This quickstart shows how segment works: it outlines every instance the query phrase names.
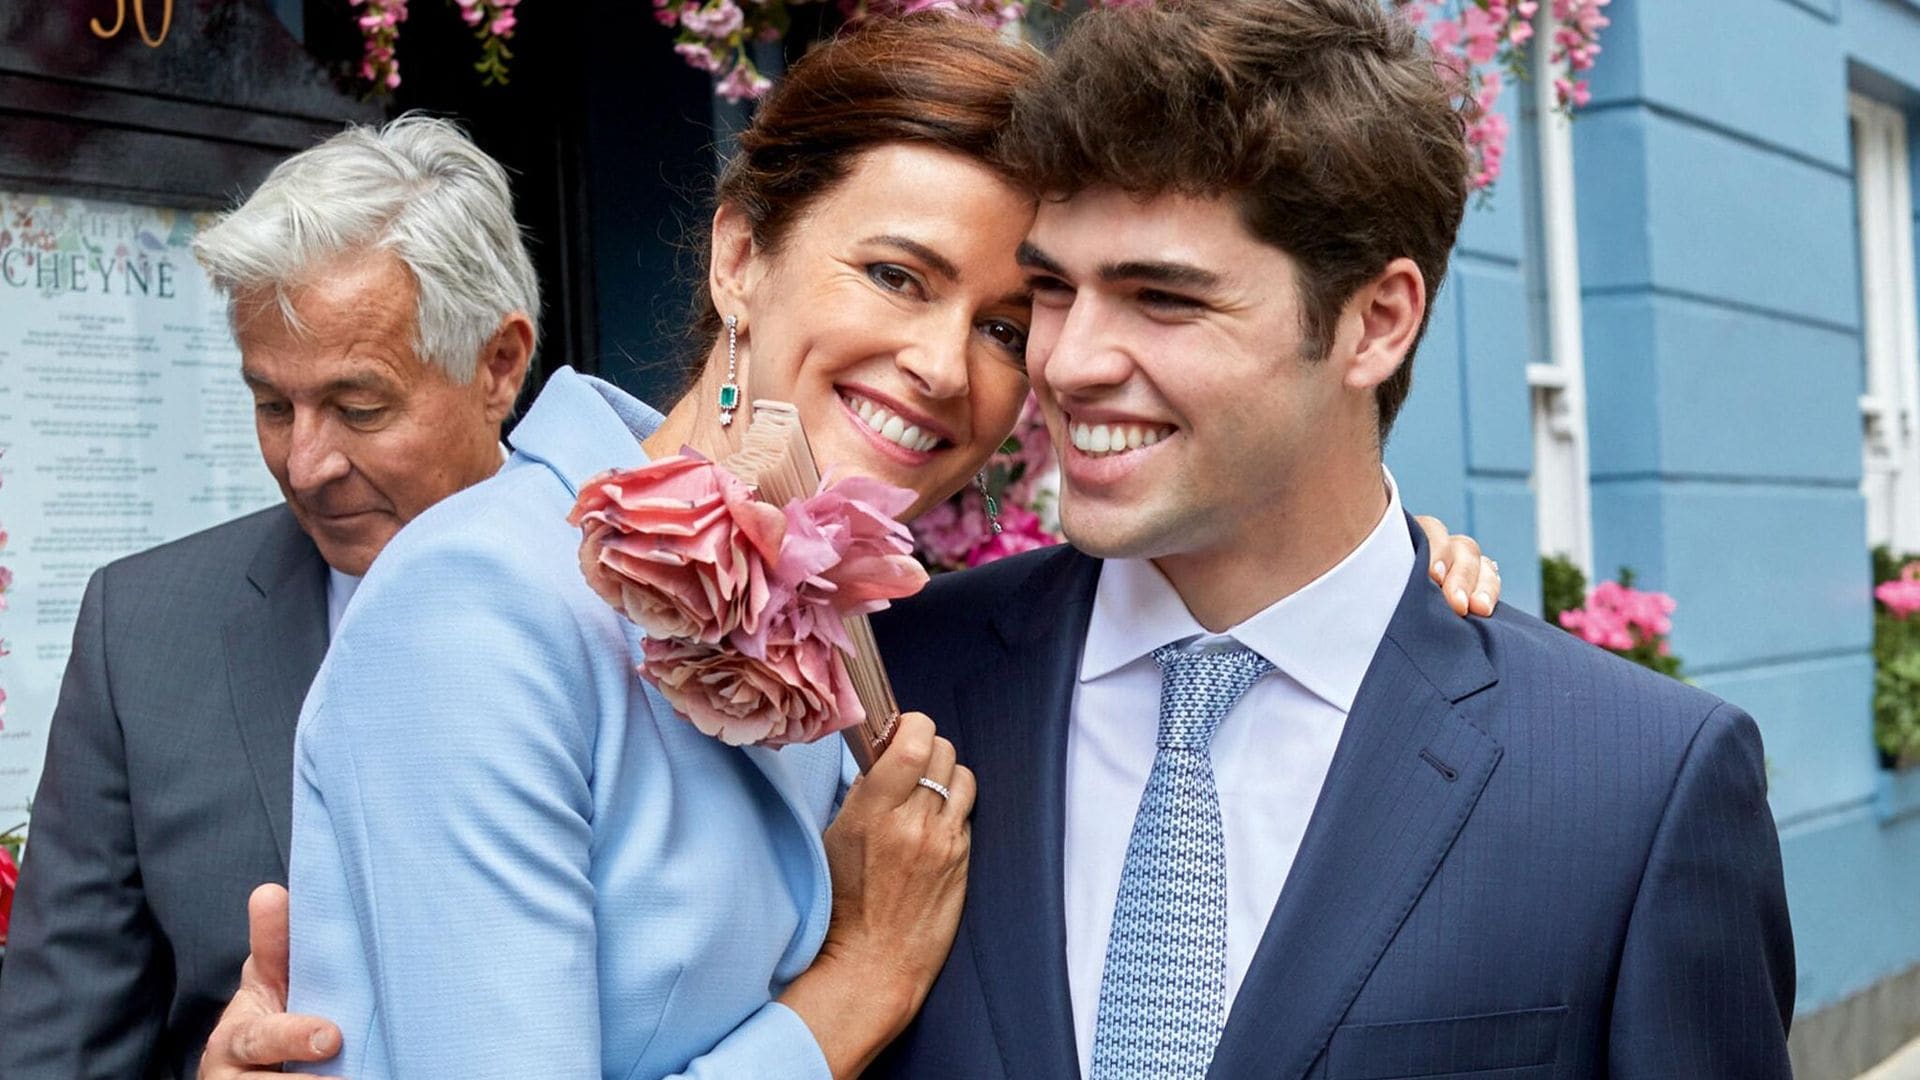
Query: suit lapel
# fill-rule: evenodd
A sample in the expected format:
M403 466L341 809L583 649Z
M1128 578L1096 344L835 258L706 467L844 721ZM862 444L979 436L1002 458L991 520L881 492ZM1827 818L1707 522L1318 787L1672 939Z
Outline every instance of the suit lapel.
M272 533L255 552L246 572L250 590L243 590L241 606L224 627L227 674L235 720L271 825L284 872L288 860L294 734L301 706L326 651L328 640L327 569L312 541L299 529L290 513L282 509Z
M1424 574L1428 561L1424 539L1415 527L1417 558L1407 589L1359 691L1299 852L1230 1014L1209 1075L1220 1078L1254 1075L1304 1077L1460 832L1501 756L1500 745L1472 720L1472 703L1463 701L1496 680L1475 628L1452 614Z
M1100 563L1075 552L1042 561L1017 608L998 623L1000 651L983 670L957 681L953 705L965 719L956 729L966 734L960 757L975 770L979 783L966 922L994 1031L1009 1076L1078 1076L1066 962L1063 864L1065 761L1073 690Z

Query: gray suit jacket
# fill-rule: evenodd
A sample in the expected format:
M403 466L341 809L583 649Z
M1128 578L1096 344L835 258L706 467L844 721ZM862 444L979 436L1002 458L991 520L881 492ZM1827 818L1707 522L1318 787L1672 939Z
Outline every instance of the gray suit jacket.
M194 1076L205 1039L235 987L247 949L246 898L263 881L285 881L291 797L291 759L297 713L327 646L326 565L283 504L113 563L93 575L80 608L72 652L54 715L0 985L0 1077L15 1080Z

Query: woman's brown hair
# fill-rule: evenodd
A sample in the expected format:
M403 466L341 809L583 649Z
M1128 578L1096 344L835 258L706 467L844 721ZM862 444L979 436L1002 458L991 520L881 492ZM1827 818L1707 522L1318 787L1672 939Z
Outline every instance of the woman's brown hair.
M949 15L929 13L863 23L836 39L813 48L781 78L738 139L738 151L721 173L716 194L717 203L737 205L751 224L754 242L763 252L776 253L799 217L841 181L862 152L890 143L917 143L951 151L1007 172L995 154L999 136L1011 114L1015 92L1041 68L1042 57L1029 47L1010 43L989 27ZM723 327L701 274L691 332L698 349L695 372Z

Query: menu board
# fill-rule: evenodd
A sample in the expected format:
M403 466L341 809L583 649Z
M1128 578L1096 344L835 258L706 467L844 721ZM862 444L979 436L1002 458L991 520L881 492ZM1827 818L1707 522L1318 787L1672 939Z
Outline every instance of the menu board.
M0 833L26 820L85 583L105 563L272 504L282 497L262 461L253 428L251 396L243 384L222 301L192 257L191 243L208 216L184 211L54 196L0 192L0 569L0 649Z

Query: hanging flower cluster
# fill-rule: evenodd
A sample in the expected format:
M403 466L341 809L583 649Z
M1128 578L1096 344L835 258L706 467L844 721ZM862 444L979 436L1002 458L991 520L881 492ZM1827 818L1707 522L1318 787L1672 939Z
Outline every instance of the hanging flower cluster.
M396 48L401 26L408 20L408 0L348 0L360 12L356 19L364 40L364 52L359 74L378 92L390 91L400 86L401 78ZM513 55L504 42L513 37L517 21L515 9L521 0L450 0L456 7L463 21L473 29L481 47L482 58L474 65L485 86L507 83L507 62Z
M484 86L504 85L507 81L506 61L513 56L504 43L513 36L517 20L515 10L520 0L455 0L463 21L475 31L476 38L481 44L482 58L474 67L482 76Z
M359 74L373 85L376 91L396 88L401 84L396 49L400 26L408 17L407 0L350 0L352 5L362 11L356 20L364 40L364 52Z
M1527 79L1528 47L1540 9L1540 0L1392 0L1407 18L1424 29L1438 59L1462 78L1476 108L1467 136L1476 157L1473 187L1484 191L1498 179L1510 130L1506 118L1494 108L1506 84ZM1610 23L1602 11L1610 0L1548 0L1556 25L1548 54L1553 70L1567 72L1553 80L1559 107L1566 111L1585 104L1591 98L1587 81L1579 75L1591 69L1600 50L1599 32Z
M1529 46L1542 3L1548 4L1556 22L1548 58L1557 73L1553 83L1560 108L1567 111L1587 103L1591 93L1583 74L1591 69L1600 50L1599 34L1610 23L1603 10L1611 0L1390 0L1406 17L1426 31L1438 58L1461 78L1475 109L1468 136L1476 158L1473 185L1483 191L1500 176L1511 125L1495 107L1507 84L1527 78ZM673 49L687 64L714 75L716 93L734 103L760 97L772 86L749 54L753 42L780 40L790 25L789 7L825 0L652 0L657 21L679 32ZM359 74L380 92L401 84L396 43L407 14L407 0L351 0L366 46ZM485 85L505 84L518 0L452 0L480 43L482 56L475 66ZM1029 0L836 0L848 20L903 15L933 9L957 11L1003 27L1024 19ZM1093 7L1140 6L1154 0L1088 0ZM1057 8L1064 0L1041 0Z
M755 41L780 40L791 22L787 8L823 0L653 0L657 20L680 31L674 50L693 67L716 75L716 93L733 102L759 97L771 87L771 81L759 71L747 49ZM851 22L874 17L902 16L930 10L946 10L976 18L1001 29L1024 19L1029 5L1025 0L838 0L839 11ZM1092 7L1143 6L1153 0L1088 0ZM1042 0L1052 7L1061 7L1064 0Z
M674 49L692 67L716 75L715 93L732 102L761 97L772 85L750 57L748 46L755 41L777 41L786 33L790 20L787 7L821 0L653 0L656 20L680 31ZM838 0L841 13L851 21L872 17L896 16L934 9L953 10L975 16L995 26L1004 26L1022 19L1026 5L1020 0Z

